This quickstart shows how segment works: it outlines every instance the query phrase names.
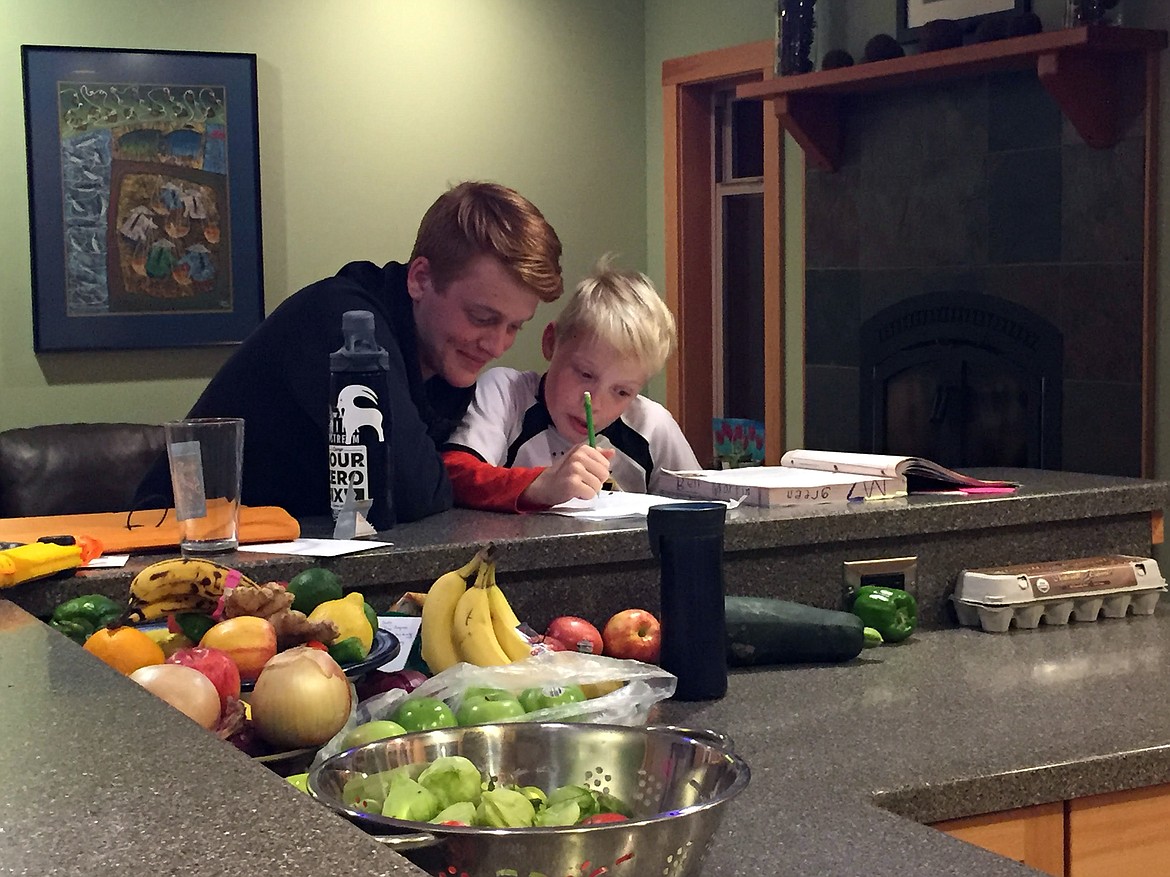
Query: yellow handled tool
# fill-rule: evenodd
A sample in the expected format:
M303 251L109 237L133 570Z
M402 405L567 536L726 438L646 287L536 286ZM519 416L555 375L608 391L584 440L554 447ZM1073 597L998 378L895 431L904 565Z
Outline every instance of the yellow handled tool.
M103 547L96 539L84 537L47 537L37 542L0 549L0 588L10 587L20 583L49 576L59 572L80 566L101 555Z

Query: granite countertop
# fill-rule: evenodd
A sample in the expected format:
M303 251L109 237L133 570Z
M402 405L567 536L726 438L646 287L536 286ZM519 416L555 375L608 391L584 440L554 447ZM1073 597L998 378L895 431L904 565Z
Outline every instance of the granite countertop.
M773 668L732 673L727 698L709 703L664 703L660 720L727 731L754 772L748 789L730 805L704 868L706 875L1007 875L1031 872L917 823L1170 782L1170 617L1166 614L993 635L967 629L919 633L906 643L869 651L847 665ZM0 712L0 874L247 873L258 875L420 874L260 765L203 731L11 604L0 602L0 684L6 708Z
M1014 496L918 495L874 502L816 504L768 509L740 507L728 513L724 544L727 555L796 546L813 546L1036 525L1042 523L1140 515L1170 507L1170 482L1039 470L973 470L975 474L1018 481L1022 486ZM252 553L243 550L218 559L260 580L286 580L310 565L330 566L351 586L379 585L388 592L424 588L441 572L463 565L478 546L493 541L498 547L501 567L519 573L633 563L656 564L650 552L644 518L593 522L546 514L516 515L456 509L413 523L401 525L381 535L393 545L330 560ZM81 578L31 582L6 590L5 596L35 615L46 617L56 604L79 593L98 592L120 599L132 574L162 555L135 555L125 568L89 571ZM304 521L304 535L325 536L332 530L326 521Z

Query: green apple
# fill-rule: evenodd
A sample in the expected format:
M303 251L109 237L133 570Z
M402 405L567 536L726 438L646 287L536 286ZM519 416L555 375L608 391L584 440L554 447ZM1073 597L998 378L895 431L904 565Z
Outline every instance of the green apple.
M303 792L308 792L307 784L308 778L308 772L290 775L285 779L296 788Z
M465 695L459 707L456 717L459 725L464 726L505 721L523 716L526 711L517 698L509 692L503 690L495 692L487 692L470 696Z
M488 694L496 695L515 696L508 690L496 687L478 686L470 686L463 691L462 700L464 701L471 697L480 696Z
M580 686L571 684L564 686L556 685L528 688L519 695L519 700L526 712L532 712L536 710L560 706L565 704L581 702L586 699L584 692Z
M456 726L457 722L451 710L442 700L428 697L412 697L402 701L391 719L409 732L429 730Z
M385 720L373 720L357 726L350 731L343 740L343 748L351 748L375 741L385 739L407 733L407 729L397 722Z

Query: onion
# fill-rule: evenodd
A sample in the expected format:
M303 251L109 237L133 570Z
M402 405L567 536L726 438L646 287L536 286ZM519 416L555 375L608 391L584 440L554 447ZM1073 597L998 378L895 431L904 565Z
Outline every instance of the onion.
M350 685L338 663L325 652L310 647L297 647L277 654L266 663L249 698L252 720L261 737L272 745L293 748L319 746L331 739L345 724L349 717L352 704Z
M214 728L219 718L221 706L218 691L208 678L192 667L174 664L160 664L142 667L131 674L130 678L207 729Z
M376 695L395 689L401 689L407 693L411 692L429 678L419 671L411 669L403 669L398 671L389 672L377 670L372 671L358 681L356 687L359 700L363 701Z

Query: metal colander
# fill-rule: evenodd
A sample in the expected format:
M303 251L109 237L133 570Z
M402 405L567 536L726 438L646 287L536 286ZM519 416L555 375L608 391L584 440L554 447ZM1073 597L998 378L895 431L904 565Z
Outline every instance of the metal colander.
M718 736L669 728L519 722L419 732L372 743L332 756L309 774L309 792L436 877L646 877L695 875L722 817L722 806L746 787L751 773L745 762L719 745ZM547 792L562 785L580 784L618 796L634 810L630 821L589 826L492 829L423 824L369 814L346 806L341 792L348 779L450 755L463 755L500 783L538 786Z

